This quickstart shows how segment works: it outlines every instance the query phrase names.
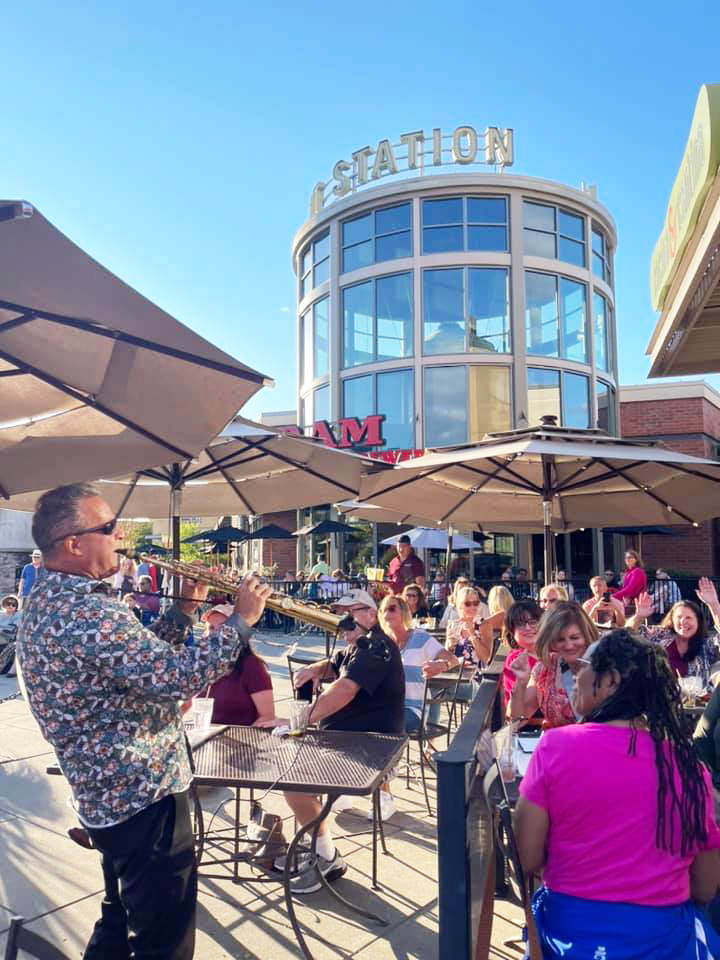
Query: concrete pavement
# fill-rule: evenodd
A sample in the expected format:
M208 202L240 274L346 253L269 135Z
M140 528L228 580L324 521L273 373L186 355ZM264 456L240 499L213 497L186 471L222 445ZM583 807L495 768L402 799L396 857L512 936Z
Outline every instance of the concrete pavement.
M78 823L67 801L69 790L63 778L46 775L45 769L55 758L22 699L1 701L17 689L14 679L0 677L0 954L4 949L10 915L24 915L30 928L51 940L71 958L80 958L99 910L103 882L97 854L81 849L66 836L66 829ZM297 908L310 948L317 959L356 958L360 960L437 960L437 878L435 817L428 817L419 785L398 779L392 785L399 812L385 825L390 856L379 855L380 892L370 890L372 830L366 816L368 801L360 801L354 810L334 816L333 834L349 871L337 884L344 897L383 916L389 925L381 928L349 912L323 892L306 897ZM287 914L280 884L201 879L198 906L198 932L195 956L200 960L235 958L249 960L296 960L300 955ZM276 632L259 635L255 646L272 673L278 716L290 695L285 653L289 639ZM503 939L519 935L520 912L500 903L497 911L491 958L520 958L522 953L500 946ZM233 806L216 791L202 798L207 820L215 812L215 827L229 821ZM281 795L271 795L263 806L289 820ZM321 641L313 633L300 639L302 649L322 653Z

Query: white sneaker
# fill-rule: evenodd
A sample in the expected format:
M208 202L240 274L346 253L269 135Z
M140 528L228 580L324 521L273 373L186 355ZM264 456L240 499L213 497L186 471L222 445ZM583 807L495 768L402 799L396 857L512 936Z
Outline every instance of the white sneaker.
M346 795L339 795L332 805L332 811L337 814L352 809L354 805L354 798Z
M381 790L379 794L380 802L380 816L383 821L389 820L397 811L392 794ZM373 820L373 807L371 803L367 816L369 820Z

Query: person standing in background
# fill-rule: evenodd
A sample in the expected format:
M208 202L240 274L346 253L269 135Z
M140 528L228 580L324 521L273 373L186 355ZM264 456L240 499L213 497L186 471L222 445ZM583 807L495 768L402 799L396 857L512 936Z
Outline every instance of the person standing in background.
M24 602L27 598L36 580L38 570L41 568L43 560L42 554L39 549L32 550L31 562L25 565L22 570L17 592L18 594L19 609L22 609Z
M424 590L425 586L425 565L415 553L408 535L404 534L399 537L396 545L397 555L390 563L388 573L388 578L391 584L393 593L397 595L402 593L403 589L410 583L415 582Z

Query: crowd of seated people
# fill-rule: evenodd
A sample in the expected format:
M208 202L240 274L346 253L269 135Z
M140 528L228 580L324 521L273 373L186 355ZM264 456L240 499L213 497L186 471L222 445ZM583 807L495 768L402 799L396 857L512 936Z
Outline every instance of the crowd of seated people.
M543 956L580 960L599 957L620 960L647 957L656 960L708 960L719 955L720 941L701 905L713 899L720 883L720 831L715 821L712 782L693 749L683 718L677 678L662 646L624 629L612 630L583 650L575 676L573 709L579 721L547 731L538 743L522 781L516 815L516 837L522 865L529 874L542 874L542 884L534 895L532 912Z

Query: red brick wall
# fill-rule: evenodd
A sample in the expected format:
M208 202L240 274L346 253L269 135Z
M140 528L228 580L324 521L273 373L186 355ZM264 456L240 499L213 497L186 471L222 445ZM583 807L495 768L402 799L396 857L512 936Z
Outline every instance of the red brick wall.
M276 577L284 577L288 571L296 572L296 557L297 537L290 540L270 540L262 541L262 560L263 566L276 565ZM291 532L297 528L295 510L269 514L264 514L262 519L263 525L273 523Z
M714 458L716 444L720 439L720 410L702 397L650 401L625 401L620 404L621 436L662 440L668 448L694 456ZM697 528L679 525L672 536L642 536L643 560L648 568L662 567L682 573L716 575L716 535L711 520Z

